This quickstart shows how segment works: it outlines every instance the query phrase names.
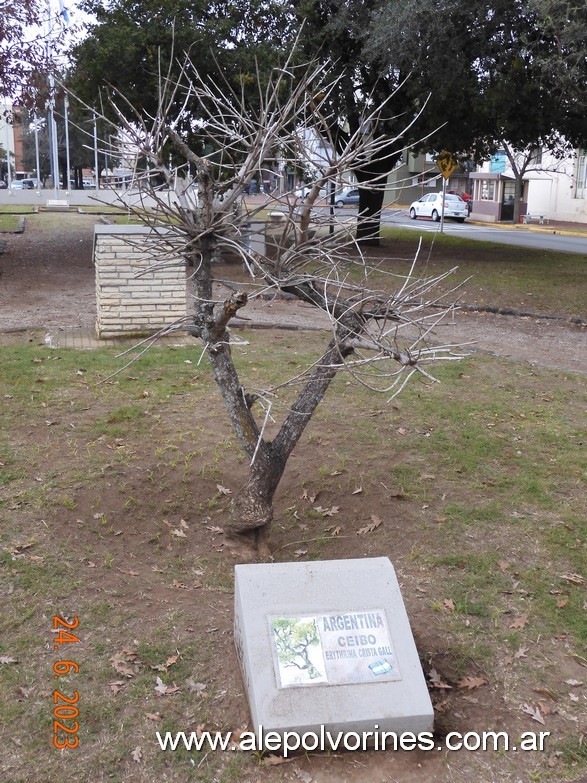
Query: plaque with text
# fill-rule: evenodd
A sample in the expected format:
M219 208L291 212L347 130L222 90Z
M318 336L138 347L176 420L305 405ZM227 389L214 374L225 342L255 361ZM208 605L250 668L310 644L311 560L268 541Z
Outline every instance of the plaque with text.
M400 680L401 676L391 641L385 611L381 609L374 610L280 617L268 617L273 644L275 669L278 687L284 688L298 686L325 685L336 685Z

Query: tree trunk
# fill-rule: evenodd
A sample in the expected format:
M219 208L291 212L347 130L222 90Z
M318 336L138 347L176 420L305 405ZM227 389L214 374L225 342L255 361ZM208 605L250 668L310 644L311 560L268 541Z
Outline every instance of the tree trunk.
M375 246L379 246L380 234L381 212L384 194L383 191L359 188L359 211L357 221L357 227L356 236L357 240L363 244Z
M401 152L394 152L391 143L379 150L379 157L371 160L355 171L359 184L359 212L357 222L357 240L363 244L375 246L379 245L380 236L381 210L383 205L384 191L388 175L401 156Z
M524 182L523 184L523 174L518 174L515 178L514 205L513 214L513 222L516 226L520 221Z
M284 471L286 464L270 443L260 443L254 462L250 467L248 478L232 500L230 518L227 528L227 541L241 546L249 546L254 550L262 554L266 553L266 539L273 516L273 498Z
M290 455L340 367L344 357L352 352L352 348L333 342L329 346L293 405L274 440L270 442L264 441L250 410L251 401L246 399L231 360L228 345L223 345L219 352L210 356L215 372L215 376L233 425L233 429L251 459L249 474L244 484L233 499L230 518L225 533L227 544L238 547L248 553L268 554L265 541L273 516L273 499ZM223 358L219 363L219 354L223 354Z

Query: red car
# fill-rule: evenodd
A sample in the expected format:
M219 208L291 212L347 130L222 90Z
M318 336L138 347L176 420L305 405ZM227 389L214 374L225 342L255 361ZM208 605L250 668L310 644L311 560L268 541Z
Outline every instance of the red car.
M462 190L448 190L447 193L458 196L465 202L469 202L471 198L471 194L469 194Z

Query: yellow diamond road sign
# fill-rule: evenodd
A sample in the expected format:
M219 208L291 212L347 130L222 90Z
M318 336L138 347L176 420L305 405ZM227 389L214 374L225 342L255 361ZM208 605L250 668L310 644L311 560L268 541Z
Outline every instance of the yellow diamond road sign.
M438 167L442 175L445 179L449 179L451 175L457 167L457 164L452 154L449 151L445 151L438 157L437 162Z

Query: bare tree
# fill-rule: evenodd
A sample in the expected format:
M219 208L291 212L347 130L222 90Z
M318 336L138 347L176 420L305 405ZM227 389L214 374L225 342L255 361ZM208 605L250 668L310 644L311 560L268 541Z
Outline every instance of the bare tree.
M394 397L414 375L435 381L428 369L434 361L459 358L450 345L432 347L426 339L451 306L440 308L433 288L443 278L419 280L411 273L401 279L371 264L354 238L352 228L319 200L330 182L344 183L354 169L382 152L377 126L386 115L386 103L373 106L342 150L328 143L341 119L325 114L329 93L339 87L323 67L293 65L293 57L274 72L266 88L258 90L253 109L244 94L228 84L207 83L186 61L180 81L172 83L163 77L157 116L146 117L137 112L132 123L124 119L129 107L118 113L119 136L144 164L136 169L146 201L129 209L160 236L155 264L171 263L180 255L192 270L194 305L189 331L202 341L236 436L249 461L248 476L232 502L231 519L225 530L227 541L240 549L267 554L266 536L273 516L273 498L289 458L335 375L344 369L359 383ZM235 367L230 323L250 300L272 290L285 292L321 310L330 319L331 329L322 355L288 384L296 387L294 403L286 406L281 424L274 423L282 388L245 390ZM264 206L247 208L243 196L246 186L268 162L278 158L313 164L316 175L303 202L289 192L274 198L272 205L282 216L263 253L248 241L251 222ZM239 256L247 273L241 287L222 297L214 260L229 253ZM308 132L317 134L325 151L319 159L308 160ZM185 112L179 116L169 114L179 95L183 95ZM197 117L186 122L187 106L198 106ZM270 419L273 439L266 438ZM114 95L113 106L125 99ZM191 125L189 142L184 129Z

